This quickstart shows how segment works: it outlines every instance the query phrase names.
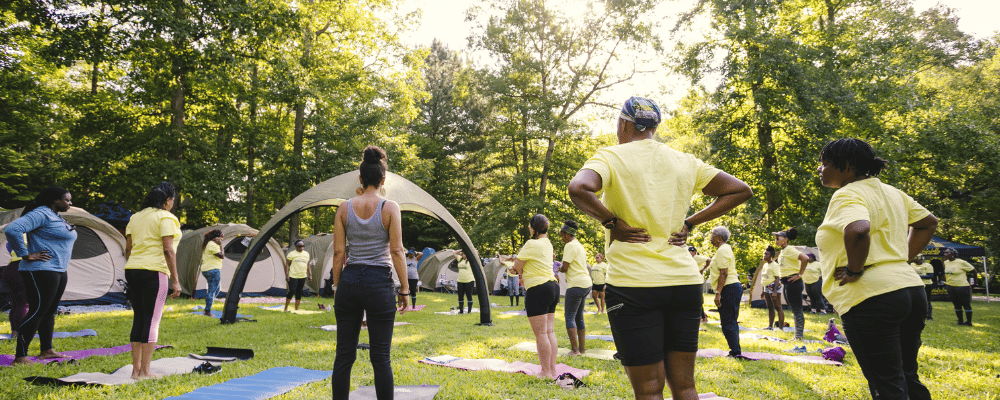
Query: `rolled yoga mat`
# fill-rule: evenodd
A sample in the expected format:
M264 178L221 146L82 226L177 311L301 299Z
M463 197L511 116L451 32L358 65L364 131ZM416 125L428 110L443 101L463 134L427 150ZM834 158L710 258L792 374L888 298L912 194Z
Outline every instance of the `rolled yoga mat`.
M286 393L302 385L329 378L333 372L306 369L298 367L278 367L265 370L253 375L233 379L217 384L200 388L180 396L170 397L166 399L181 399L192 400L196 399L213 400L263 400Z
M393 400L429 400L434 399L440 389L439 385L415 385L411 386L394 386ZM375 386L363 386L352 392L349 395L350 400L377 400Z
M41 360L34 357L30 357L27 359L40 363L46 363L63 362L71 360L77 360L93 356L107 356L131 352L131 345L123 345L110 348L104 348L83 350L61 351L60 353L67 356L66 358L47 359ZM14 359L14 355L0 355L0 366L11 366ZM157 345L156 349L168 347L173 347L168 345Z
M613 350L597 349L588 349L585 353L580 356L585 357L606 360L614 360L614 354L617 352ZM528 351L529 352L537 353L536 343L532 342L522 342L508 348L508 350ZM558 356L564 356L570 352L571 350L564 348L558 348Z
M66 338L77 337L96 336L97 332L92 329L86 329L75 332L54 332L52 338ZM8 340L13 339L10 334L0 334L0 340ZM39 338L38 333L33 337Z

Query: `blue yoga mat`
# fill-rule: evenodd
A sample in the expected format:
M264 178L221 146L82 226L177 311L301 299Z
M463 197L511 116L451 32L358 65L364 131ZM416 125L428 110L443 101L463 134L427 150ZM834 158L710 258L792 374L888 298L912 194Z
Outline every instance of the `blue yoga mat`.
M306 369L298 367L280 367L266 370L250 376L233 379L222 383L200 388L180 396L169 397L166 399L241 400L264 400L287 392L299 386L331 377L332 372Z
M586 335L587 340L588 339L599 340L610 341L614 341L612 335Z
M211 313L211 317L218 319L222 317L223 313L222 311L212 310ZM252 318L252 315L246 315L238 314L237 313L236 318ZM205 316L203 311L198 311L194 312L189 313L191 314L200 315Z

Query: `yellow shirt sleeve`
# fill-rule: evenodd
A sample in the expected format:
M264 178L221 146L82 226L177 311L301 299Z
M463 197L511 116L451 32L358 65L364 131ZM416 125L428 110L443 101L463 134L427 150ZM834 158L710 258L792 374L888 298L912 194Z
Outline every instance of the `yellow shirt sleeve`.
M551 244L547 238L541 238L537 239L529 239L522 247L517 255L517 259L527 261L523 268L523 277L525 290L549 281L555 281L556 279L552 271L553 250Z

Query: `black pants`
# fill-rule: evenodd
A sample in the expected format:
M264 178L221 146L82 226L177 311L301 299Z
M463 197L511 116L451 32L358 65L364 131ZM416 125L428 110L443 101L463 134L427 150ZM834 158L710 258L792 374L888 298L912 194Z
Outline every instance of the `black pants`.
M802 293L804 289L804 284L801 279L796 280L793 282L789 282L787 277L780 279L783 285L785 299L793 315L795 324L795 339L802 339L804 330L803 298Z
M300 300L302 296L306 278L290 278L288 281L286 293L286 299L290 299L294 296L296 300Z
M126 269L125 275L129 290L129 299L132 305L133 317L133 323L130 335L130 342L141 343L156 343L158 339L159 327L168 290L168 279L165 274L156 271L140 269Z
M719 309L721 329L730 349L729 355L733 356L742 354L739 339L739 329L738 322L740 302L743 292L741 284L739 282L726 285L722 288L721 295L721 305Z
M29 346L37 331L40 339L40 351L44 352L52 349L52 337L54 330L54 316L67 283L67 276L66 272L41 271L19 271L25 287L25 293L28 306L28 314L22 322L19 329L15 353L15 358L26 357Z
M872 398L877 400L890 399L931 399L929 391L919 380L917 357L926 315L925 294L922 287L908 287L866 299L848 310L842 317L844 330L868 384Z
M474 281L465 283L459 282L457 285L458 300L460 309L463 308L463 295L468 301L468 309L470 313L472 308L473 302L473 297L475 285Z
M345 400L349 398L351 371L356 359L356 355L363 315L367 314L367 321L370 346L370 359L372 364L377 400L393 399L394 384L390 356L390 352L396 308L394 297L394 285L389 269L385 267L357 265L347 265L342 272L335 300L335 315L338 325L336 351L332 377L332 388L333 400Z
M418 283L419 279L408 279L410 295L411 299L411 307L416 305L417 294L419 290Z
M810 300L810 308L815 312L820 312L826 310L826 303L822 291L823 279L821 278L814 283L805 285L805 288Z
M967 286L958 287L954 286L947 286L947 292L954 306L954 309L959 323L963 323L962 314L963 308L968 318L969 323L971 323L972 316L971 299L971 287Z

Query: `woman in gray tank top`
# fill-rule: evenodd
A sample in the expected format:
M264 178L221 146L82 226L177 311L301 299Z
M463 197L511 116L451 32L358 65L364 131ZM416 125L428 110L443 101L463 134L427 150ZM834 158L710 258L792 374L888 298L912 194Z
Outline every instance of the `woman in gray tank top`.
M377 399L392 399L394 385L390 357L391 341L397 305L406 310L410 288L408 280L400 280L401 289L396 294L390 268L395 268L397 276L405 276L406 270L402 241L400 208L397 203L381 198L380 190L384 184L387 168L385 151L375 146L368 146L364 151L364 158L359 167L361 187L357 196L341 204L337 211L334 230L334 252L332 276L335 300L335 316L338 324L336 353L332 379L333 399L349 399L351 369L355 361L358 342L363 317L366 313L370 342L370 353Z

